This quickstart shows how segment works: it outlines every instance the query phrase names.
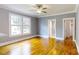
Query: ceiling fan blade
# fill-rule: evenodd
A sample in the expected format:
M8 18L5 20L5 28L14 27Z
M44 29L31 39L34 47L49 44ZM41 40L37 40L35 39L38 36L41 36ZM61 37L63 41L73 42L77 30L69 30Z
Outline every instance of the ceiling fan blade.
M41 9L44 9L42 10L48 9L46 7Z
M48 13L46 11L42 11L44 13Z
M35 5L38 7L36 8L40 8L39 9L43 7L43 6L44 5L40 4Z

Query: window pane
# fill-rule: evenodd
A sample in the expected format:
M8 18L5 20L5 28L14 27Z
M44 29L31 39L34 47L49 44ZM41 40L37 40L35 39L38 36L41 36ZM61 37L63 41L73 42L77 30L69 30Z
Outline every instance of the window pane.
M31 18L27 17L23 17L23 25L30 25L31 23Z
M21 33L21 27L19 26L11 26L11 35L20 35Z
M22 17L18 15L11 15L11 25L22 25Z
M30 32L30 26L23 26L23 34L30 34L31 30Z

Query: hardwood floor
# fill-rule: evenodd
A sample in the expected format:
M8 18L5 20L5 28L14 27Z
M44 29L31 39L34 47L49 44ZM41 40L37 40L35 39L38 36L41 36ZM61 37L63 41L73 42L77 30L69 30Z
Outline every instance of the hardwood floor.
M72 41L71 42L65 41L56 41L56 39L54 38L47 39L45 40L44 38L40 38L36 37L37 38L32 38L28 40L23 41L14 43L4 46L0 47L0 55L77 55L78 54L75 43Z

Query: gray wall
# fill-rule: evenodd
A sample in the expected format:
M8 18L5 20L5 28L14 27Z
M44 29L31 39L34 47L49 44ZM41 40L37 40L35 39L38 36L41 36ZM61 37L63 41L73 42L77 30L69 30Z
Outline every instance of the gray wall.
M15 40L21 38L32 36L37 34L37 18L31 17L31 22L32 26L31 24L31 30L32 30L30 35L26 35L15 37L9 37L9 12L11 12L13 11L9 11L4 9L0 9L0 33L2 33L6 35L5 37L0 37L0 42L6 42L11 40ZM14 13L18 14L20 13L13 12ZM25 16L27 15L19 14ZM28 17L30 17L29 15Z
M50 20L55 19L56 19L56 36L59 38L63 38L63 18L75 17L75 13L71 13L67 14L59 15L46 17L41 17L39 20L39 30L40 28L39 33L41 35L48 36L48 19L52 19Z
M62 25L63 21L62 19L65 18L71 17L75 17L75 13L66 14L62 15L53 16L47 17L43 17L38 19L33 17L30 18L32 18L31 23L32 24L31 27L32 33L30 35L26 35L18 37L9 37L9 12L11 12L13 11L9 11L4 9L0 9L0 33L2 33L6 34L7 38L2 40L0 40L0 42L2 42L6 41L6 42L10 40L16 40L18 38L28 37L31 36L39 34L38 35L48 36L48 19L56 19L56 25L57 31L56 29L57 33L56 32L57 36L57 37L62 38L63 36L63 23ZM12 12L14 13L16 13L16 12ZM17 14L19 14L18 12ZM21 15L23 15L22 13ZM25 14L24 16L26 16Z
M78 10L76 14L76 45L77 43L78 53L79 51L79 7L78 5Z
M3 33L7 35L9 34L9 29L8 31L9 27L9 25L8 27L9 23L9 22L8 18L9 20L8 12L3 9L0 9L0 33Z

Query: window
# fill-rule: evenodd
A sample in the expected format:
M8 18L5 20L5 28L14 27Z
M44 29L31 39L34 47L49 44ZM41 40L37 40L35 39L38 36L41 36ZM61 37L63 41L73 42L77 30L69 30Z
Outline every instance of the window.
M30 18L24 17L23 18L23 34L30 33L31 26L31 22Z
M31 18L22 16L20 15L14 14L10 14L10 35L12 36L21 35L30 34L31 33L31 29L30 31L31 27Z

